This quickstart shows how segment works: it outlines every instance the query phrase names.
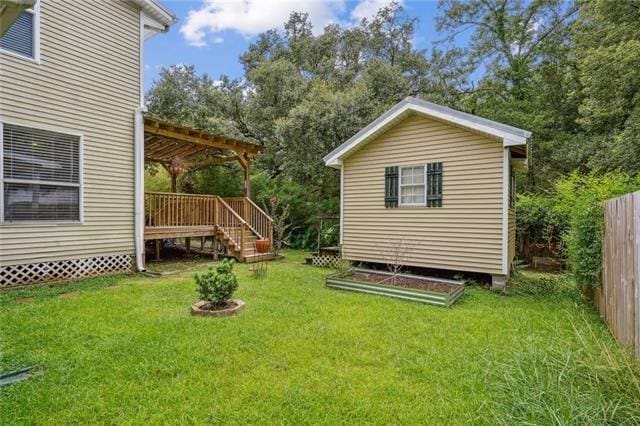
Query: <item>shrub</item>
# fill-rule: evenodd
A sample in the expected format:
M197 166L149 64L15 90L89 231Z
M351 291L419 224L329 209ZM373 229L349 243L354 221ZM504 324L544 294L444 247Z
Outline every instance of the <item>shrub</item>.
M209 302L215 306L222 306L232 297L238 286L237 279L233 271L233 260L226 259L216 266L215 271L212 267L205 273L201 275L196 274L194 277L197 285L197 290L201 299Z
M563 233L563 238L567 251L567 261L570 269L575 276L578 285L598 287L601 282L602 256L602 242L604 234L604 201L631 192L640 188L640 177L634 179L623 173L609 173L601 176L591 175L581 175L574 173L568 177L558 182L556 186L557 196L556 212L568 222L568 229Z
M542 251L543 255L563 256L561 238L568 226L567 219L554 208L557 202L554 196L535 194L523 194L517 196L516 211L517 246L524 250L523 256L529 261L533 252Z
M519 294L535 296L544 296L570 292L572 288L572 284L566 275L560 275L523 272L514 272L509 279L508 287L510 291L515 294Z

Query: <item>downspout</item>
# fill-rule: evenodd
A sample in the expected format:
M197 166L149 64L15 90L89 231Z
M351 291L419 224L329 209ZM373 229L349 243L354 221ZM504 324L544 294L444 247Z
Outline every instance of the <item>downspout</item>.
M135 181L135 189L134 193L135 199L135 203L134 210L135 214L134 218L135 222L135 245L136 269L141 272L145 270L143 255L144 257L144 120L143 113L147 111L142 105L135 110Z
M134 238L136 269L140 272L145 271L144 258L144 119L143 114L146 110L144 103L144 57L143 51L145 38L144 37L144 15L141 9L139 16L139 106L135 109L134 116L134 226Z

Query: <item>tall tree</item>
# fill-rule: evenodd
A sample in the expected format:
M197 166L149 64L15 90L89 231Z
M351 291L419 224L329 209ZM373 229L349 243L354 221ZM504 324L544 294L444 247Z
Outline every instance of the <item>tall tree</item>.
M640 3L635 1L595 0L581 3L581 17L575 27L573 52L578 59L579 76L582 87L579 122L584 126L593 144L595 154L589 163L591 167L604 170L619 170L632 174L640 173Z
M520 0L440 0L437 28L446 33L445 43L453 41L467 30L471 32L468 48L459 51L458 62L482 77L470 80L469 86L463 89L464 99L461 103L471 112L506 123L532 130L534 134L530 156L529 188L550 187L554 178L560 174L570 170L576 165L571 159L553 157L554 153L572 139L572 135L576 128L577 102L574 95L577 78L573 61L569 54L571 26L576 17L578 8L575 4L557 0L540 0L527 2Z

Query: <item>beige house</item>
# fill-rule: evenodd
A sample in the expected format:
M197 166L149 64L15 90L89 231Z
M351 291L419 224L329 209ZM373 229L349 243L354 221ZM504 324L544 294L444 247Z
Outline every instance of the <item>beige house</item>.
M213 254L221 247L240 261L263 259L266 254L256 254L256 240L272 240L272 220L250 200L249 178L251 158L264 149L247 141L225 138L144 116L143 81L143 47L145 39L167 31L177 18L156 0L111 0L82 2L70 0L0 0L0 288L101 274L145 269L145 246L155 240L155 252L159 257L162 241L183 237L188 251L191 237L200 238L203 250L206 242L211 241ZM236 160L244 170L245 196L223 199L214 195L176 194L176 176L187 169L207 166ZM166 168L172 175L173 188L171 193L144 192L144 162L153 162Z
M144 169L136 166L135 156L136 116L143 112L142 61L144 40L166 30L175 20L174 15L154 0L100 1L79 2L68 0L0 0L0 170L0 287L30 283L43 277L64 278L131 269L136 252L134 211L136 183Z
M414 98L409 97L399 103L324 158L326 165L341 170L341 241L344 257L350 260L388 264L394 252L401 252L402 263L408 266L490 274L496 287L503 287L515 254L514 171L525 169L527 164L527 143L530 132Z

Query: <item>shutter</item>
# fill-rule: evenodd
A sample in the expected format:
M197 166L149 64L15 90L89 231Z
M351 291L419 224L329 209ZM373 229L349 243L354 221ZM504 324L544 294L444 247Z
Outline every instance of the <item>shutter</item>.
M34 13L26 11L21 13L17 19L0 39L0 48L25 56L32 58L34 57Z
M442 207L442 171L443 169L441 161L437 163L431 163L427 164L427 207Z
M398 166L394 166L390 167L385 167L385 208L393 208L398 207L398 185L399 187L398 178Z
M54 132L4 124L2 134L3 150L2 154L4 195L4 220L9 221L79 221L80 214L80 137Z

